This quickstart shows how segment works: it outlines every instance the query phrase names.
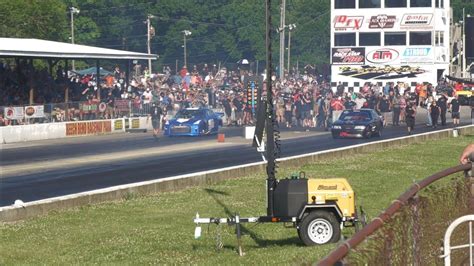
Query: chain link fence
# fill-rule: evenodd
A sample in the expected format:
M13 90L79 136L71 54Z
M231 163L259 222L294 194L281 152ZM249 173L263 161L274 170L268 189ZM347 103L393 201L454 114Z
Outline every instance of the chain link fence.
M421 191L417 196L413 198L377 231L356 247L352 248L344 260L347 265L444 265L444 260L438 256L443 254L442 248L444 234L451 221L469 213L468 203L470 194L466 178L462 177L455 177L445 184L441 185L432 185ZM465 244L468 239L467 228L459 227L452 236L452 245ZM453 265L467 265L469 254L464 250L457 250L452 253Z

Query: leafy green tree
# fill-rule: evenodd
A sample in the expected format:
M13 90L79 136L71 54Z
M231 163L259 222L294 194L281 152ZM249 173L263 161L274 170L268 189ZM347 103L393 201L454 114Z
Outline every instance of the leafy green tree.
M66 41L68 36L67 31L67 27L66 6L64 2L60 0L18 0L14 1L8 0L0 0L0 36L5 37L12 37L35 38L62 41Z

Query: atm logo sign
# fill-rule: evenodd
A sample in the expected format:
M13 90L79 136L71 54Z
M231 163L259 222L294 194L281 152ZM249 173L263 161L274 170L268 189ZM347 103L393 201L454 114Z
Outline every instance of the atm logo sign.
M384 49L379 49L369 52L366 57L366 60L372 63L379 64L383 64L388 63L397 60L399 56L399 52L393 49L386 48Z
M363 16L353 16L339 15L334 17L334 29L337 31L355 30L359 30L361 28L364 18Z

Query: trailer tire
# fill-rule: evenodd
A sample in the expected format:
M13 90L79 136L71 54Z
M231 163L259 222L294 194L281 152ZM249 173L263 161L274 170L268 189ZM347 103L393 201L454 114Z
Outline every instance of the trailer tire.
M318 210L311 212L303 218L298 230L298 234L303 243L308 246L320 245L330 243L334 243L339 240L341 235L340 224L332 212L327 211L323 210Z

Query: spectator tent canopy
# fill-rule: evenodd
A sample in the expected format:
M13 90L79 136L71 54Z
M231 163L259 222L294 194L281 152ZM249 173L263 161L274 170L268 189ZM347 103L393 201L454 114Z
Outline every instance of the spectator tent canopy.
M0 38L0 57L17 57L40 58L74 59L105 59L146 60L150 59L153 60L157 58L157 55L153 54L148 54L126 51L89 46L44 40L36 39L10 38Z
M110 60L156 60L158 56L155 54L149 54L104 48L82 45L38 39L16 38L0 38L0 58L6 58L11 57L16 58L39 59L46 59L50 61L54 59L58 61L61 60L66 60L66 67L68 63L68 60L81 59L91 59L96 60L96 69L100 69L99 60L103 59ZM30 104L32 103L33 95L33 87L30 91ZM50 72L51 70L51 62L50 64ZM127 68L127 73L130 71Z

